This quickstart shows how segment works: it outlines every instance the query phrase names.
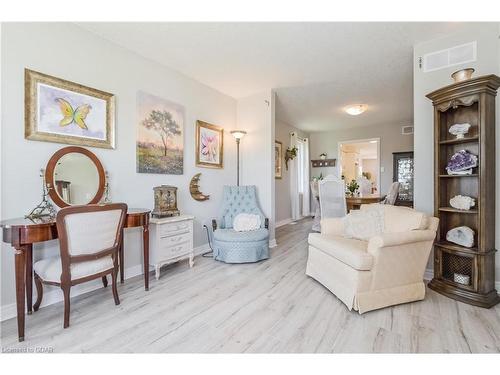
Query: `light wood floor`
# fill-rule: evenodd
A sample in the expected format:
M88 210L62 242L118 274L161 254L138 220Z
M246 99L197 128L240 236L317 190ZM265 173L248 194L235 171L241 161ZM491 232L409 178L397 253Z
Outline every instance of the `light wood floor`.
M334 295L304 274L307 252L307 236L311 224L311 220L303 220L297 224L284 226L277 230L278 247L273 249L271 259L257 264L228 265L197 256L194 268L189 269L185 262L164 268L159 282L153 281L149 292L144 291L141 277L128 280L119 287L121 306L114 305L110 287L72 299L71 326L67 329L62 329L63 307L61 303L44 308L27 318L26 342L18 343L15 318L2 323L2 348L51 346L57 352L363 352L500 352L500 306L489 310L477 308L454 301L429 290L424 301L378 310L361 315L349 311Z

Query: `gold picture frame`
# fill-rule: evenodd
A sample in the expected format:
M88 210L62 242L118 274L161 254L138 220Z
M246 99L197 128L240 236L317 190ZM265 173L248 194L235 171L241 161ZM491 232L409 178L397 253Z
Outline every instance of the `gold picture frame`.
M283 158L283 149L282 142L275 140L275 179L281 179L283 176L282 162Z
M103 91L28 69L25 69L25 139L84 146L115 149L115 114L114 95Z
M203 121L198 120L196 123L196 143L195 154L196 166L200 167L222 169L223 167L223 152L224 130L223 128Z

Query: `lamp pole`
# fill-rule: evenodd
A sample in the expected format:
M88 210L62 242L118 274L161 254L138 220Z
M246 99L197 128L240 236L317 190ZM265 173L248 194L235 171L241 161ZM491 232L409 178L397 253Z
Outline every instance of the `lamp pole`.
M237 149L237 186L239 186L239 163L240 165L239 158L240 160L239 156L240 138L238 138L236 139Z
M240 143L241 138L245 137L246 131L240 130L234 130L230 132L234 137L236 141L237 149L237 186L239 186L239 177L240 157L239 153Z

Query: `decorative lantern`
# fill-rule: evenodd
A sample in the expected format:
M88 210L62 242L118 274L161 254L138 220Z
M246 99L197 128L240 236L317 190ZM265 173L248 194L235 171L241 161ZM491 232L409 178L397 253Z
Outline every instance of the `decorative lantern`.
M162 185L153 188L154 192L154 203L155 201L154 209L152 213L152 217L157 218L162 218L166 217L177 216L180 214L177 208L177 187L168 185Z

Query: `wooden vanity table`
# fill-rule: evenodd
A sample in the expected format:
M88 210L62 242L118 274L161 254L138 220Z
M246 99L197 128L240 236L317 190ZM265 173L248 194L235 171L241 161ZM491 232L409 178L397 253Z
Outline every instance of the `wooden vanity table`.
M33 257L33 244L50 240L57 239L58 235L55 218L45 218L35 219L19 218L0 222L3 242L9 243L14 248L15 254L15 279L18 333L19 341L24 341L25 323L25 312L32 314ZM49 190L49 194L54 202L61 208L73 204L79 204L98 203L102 198L104 191L104 171L97 157L88 150L78 147L67 147L56 152L49 162L46 172L46 180L49 187L56 179L55 167L61 164L61 158L69 153L83 154L89 157L96 167L96 178L99 182L98 188L92 188L97 191L94 197L88 202L65 202L58 194L56 189ZM142 227L143 234L144 278L145 291L149 289L149 223L150 209L129 208L125 220L125 228ZM122 242L119 253L120 281L124 283L124 251Z

